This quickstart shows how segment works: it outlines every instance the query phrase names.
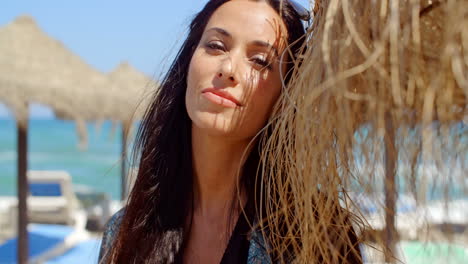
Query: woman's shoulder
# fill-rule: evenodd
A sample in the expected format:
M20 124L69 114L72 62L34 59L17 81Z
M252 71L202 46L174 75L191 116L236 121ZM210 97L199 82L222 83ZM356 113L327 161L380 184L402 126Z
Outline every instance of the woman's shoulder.
M116 233L117 232L121 222L123 218L123 216L125 212L125 208L122 208L113 215L106 224L105 233L112 234L112 235Z
M111 217L107 223L104 231L100 249L99 256L99 262L100 264L103 258L109 251L111 247L113 241L118 233L120 225L122 221L125 210L126 209L122 208Z

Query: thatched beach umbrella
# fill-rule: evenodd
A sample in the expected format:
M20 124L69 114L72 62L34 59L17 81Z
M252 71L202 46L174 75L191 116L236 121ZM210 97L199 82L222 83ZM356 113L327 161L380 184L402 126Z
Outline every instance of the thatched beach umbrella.
M108 75L111 81L115 84L111 91L112 96L109 99L110 106L115 108L115 112L120 116L118 120L122 122L122 140L121 163L121 199L125 200L128 194L128 185L126 160L127 158L127 143L129 134L132 129L132 125L135 121L140 120L149 104L156 85L153 80L134 68L127 61L120 64Z
M18 189L19 217L18 234L19 238L18 255L18 263L26 263L28 254L26 230L27 220L27 207L26 203L27 191L27 103L35 102L50 106L55 111L70 117L77 121L77 128L82 142L86 135L85 120L97 120L102 119L109 114L100 109L100 101L103 97L105 89L112 85L105 76L88 65L79 57L71 52L61 43L41 31L32 18L27 16L22 16L0 29L0 101L6 102L8 106L13 108L18 125Z
M275 219L287 219L287 235L297 239L272 245L279 252L294 248L299 264L315 258L317 252L325 256L323 263L335 263L340 257L328 247L333 238L326 230L333 220L326 217L328 212L341 209L342 204L335 203L333 196L347 200L346 192L338 193L337 186L344 189L371 193L384 192L386 199L382 206L386 213L386 227L382 236L375 238L383 244L386 261L391 261L398 235L395 229L395 203L399 191L405 191L415 198L418 205L425 205L434 187L441 191L440 197L446 201L452 200L450 191L457 188L466 195L468 189L466 183L466 128L458 128L467 114L468 78L468 2L463 0L440 1L410 0L405 1L321 0L316 2L314 23L309 32L308 49L289 89L285 90L277 108L277 114L272 122L273 134L267 142L265 151L266 171L276 180L266 184L266 190L273 184L287 192L278 193L280 204L273 204L266 209L287 208L271 221L273 229ZM428 165L433 165L441 172L431 179ZM319 204L311 204L311 199L326 201ZM410 169L398 175L404 165ZM288 207L291 200L295 203L293 207ZM314 215L326 216L318 219ZM458 173L452 170L459 167Z
M27 206L26 202L27 192L27 179L26 175L27 167L27 135L28 105L19 91L10 87L0 85L0 102L5 104L12 111L14 116L17 121L17 149L18 153L17 160L17 184L18 206L18 246L17 244L18 263L27 263L28 250L27 229L26 231L27 223Z
M18 263L27 263L28 250L27 229L26 231L27 223L27 207L26 203L27 191L27 179L26 175L27 167L27 132L28 106L21 96L15 90L0 86L0 102L4 103L10 109L11 109L17 121L17 154L18 152L17 161L17 184L18 206L18 246L17 244Z
M22 16L0 29L0 66L2 70L0 74L0 85L15 89L24 96L27 101L40 103L51 107L56 111L74 119L91 120L98 120L109 114L100 107L100 103L111 84L105 75L90 66L78 56L65 47L61 42L50 37L40 29L32 18L28 16Z
M1 102L6 105L7 108L11 110L12 113L16 120L27 120L28 113L26 107L24 98L18 92L16 89L8 89L4 86L0 86L0 102Z
M121 106L124 108L122 120L139 120L143 115L147 107L151 100L156 85L155 81L136 69L127 62L122 62L108 75L111 81L117 84L112 88L126 104Z

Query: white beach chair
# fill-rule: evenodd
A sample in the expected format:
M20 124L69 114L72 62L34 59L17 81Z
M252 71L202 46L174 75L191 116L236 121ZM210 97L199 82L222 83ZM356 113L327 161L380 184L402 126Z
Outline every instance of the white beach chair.
M17 218L16 208L17 202L17 198L12 196L10 197L2 196L4 197L0 197L0 244L5 240L15 236L17 229L17 221L16 216Z
M79 229L84 230L87 218L86 213L81 207L73 191L70 175L64 171L28 171L29 186L28 205L28 216L29 222L35 223L58 224L65 224ZM16 236L18 204L17 197L0 197L0 240L4 240Z
M47 260L60 255L69 250L78 244L86 241L91 238L90 234L85 230L86 220L86 213L81 207L73 190L70 175L64 171L28 171L29 189L29 194L27 199L29 224L28 227L30 254L30 263L43 263ZM7 212L3 215L9 218L1 227L7 227L10 232L7 237L9 239L0 243L0 263L16 263L16 252L17 240L16 236L17 212L17 200L11 201L7 204L7 199L3 202L8 205Z
M36 171L32 170L28 172L29 187L28 206L28 214L30 222L64 224L75 227L80 229L84 229L86 222L86 213L81 208L72 187L71 177L67 171Z

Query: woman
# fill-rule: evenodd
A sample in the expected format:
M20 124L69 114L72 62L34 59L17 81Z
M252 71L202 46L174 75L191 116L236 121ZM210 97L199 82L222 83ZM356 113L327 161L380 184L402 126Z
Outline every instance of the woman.
M126 207L112 218L104 235L100 256L100 260L105 263L264 263L291 260L295 252L283 252L280 256L269 248L270 237L265 230L260 231L263 205L268 197L260 190L263 181L268 180L257 176L257 170L260 166L258 133L268 137L268 130L263 129L280 94L283 82L287 84L304 40L304 31L297 5L287 1L211 0L196 16L190 26L190 32L170 69L162 82L159 90L141 125L136 145L140 156L138 175ZM349 237L356 241L354 233L349 231ZM350 259L359 260L358 253Z

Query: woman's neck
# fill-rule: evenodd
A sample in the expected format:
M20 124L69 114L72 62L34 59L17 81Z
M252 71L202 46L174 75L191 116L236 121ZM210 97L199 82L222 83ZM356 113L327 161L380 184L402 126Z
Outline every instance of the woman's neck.
M248 146L248 142L229 140L224 137L210 135L206 133L198 128L192 127L192 147L194 178L194 192L195 196L194 207L194 213L203 217L219 217L229 213L230 205L234 197L238 179L239 168L242 166L247 155L245 152ZM241 188L241 203L244 204L245 200L245 195Z

